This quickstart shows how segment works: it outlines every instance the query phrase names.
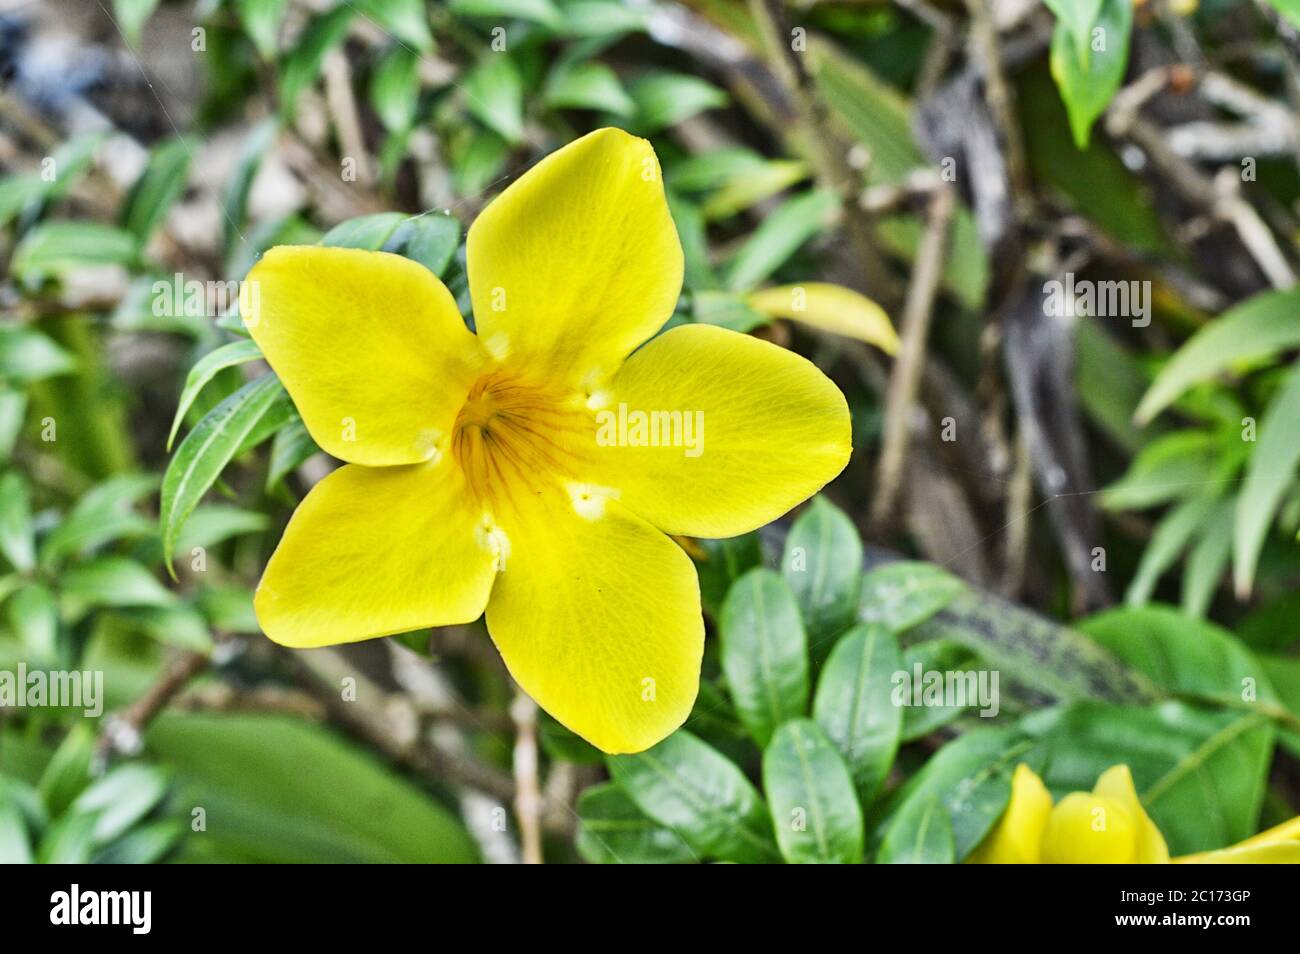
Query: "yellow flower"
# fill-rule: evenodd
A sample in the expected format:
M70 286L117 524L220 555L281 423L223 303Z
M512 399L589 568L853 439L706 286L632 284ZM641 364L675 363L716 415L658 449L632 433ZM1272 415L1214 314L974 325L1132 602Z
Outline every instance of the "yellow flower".
M484 610L489 631L515 680L558 720L606 752L634 752L650 747L683 723L696 697L703 640L698 581L689 557L667 535L726 537L762 526L810 496L842 470L851 452L849 413L842 393L807 360L769 343L706 324L679 326L647 342L671 316L682 285L683 257L650 144L618 130L603 128L546 157L486 208L468 234L468 274L477 334L468 331L448 290L423 266L391 254L318 247L275 247L251 271L260 303L249 330L285 386L319 446L347 463L318 484L297 509L257 589L255 610L268 637L290 647L314 647L475 620Z
M1072 792L1053 807L1052 798L1039 777L1027 765L1020 764L1013 775L1011 798L1000 820L968 860L980 864L1035 863L1166 863L1171 860L1162 834L1142 808L1127 765L1116 765L1102 774L1091 793ZM1300 817L1290 822L1229 848L1172 859L1177 863L1300 863Z

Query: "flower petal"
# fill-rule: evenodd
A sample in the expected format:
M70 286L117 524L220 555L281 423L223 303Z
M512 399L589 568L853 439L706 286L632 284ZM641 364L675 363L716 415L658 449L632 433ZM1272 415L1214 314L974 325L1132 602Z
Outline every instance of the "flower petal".
M795 285L772 287L752 293L747 300L751 307L765 315L797 321L817 329L856 339L875 346L891 356L897 353L900 342L887 314L876 302L851 289L829 283L805 282Z
M1052 811L1043 835L1041 864L1129 864L1138 862L1139 826L1126 807L1114 799L1092 793L1075 792L1066 796Z
M644 751L668 735L685 721L697 694L703 643L703 626L697 577L688 556L671 540L612 500L584 491L573 500L555 490L533 496L533 503L504 517L502 531L508 538L508 554L487 608L487 626L513 677L527 693L560 722L608 754Z
M631 356L610 385L597 414L596 483L616 489L623 505L668 533L706 537L726 537L749 531L778 517L812 495L844 468L851 452L850 417L845 399L836 386L808 360L768 342L710 325L686 325L667 331ZM638 433L637 414L663 413Z
M672 314L682 286L683 254L665 198L658 161L649 142L608 127L591 133L547 156L492 202L476 219L467 238L468 271L476 326L480 337L496 357L535 367L545 366L557 378L585 385L611 375L626 355L656 332Z
M1011 796L1006 809L995 827L972 854L967 861L978 864L1039 864L1042 838L1053 806L1052 798L1039 776L1023 763L1018 765L1013 776Z
M378 468L345 465L317 484L298 507L266 569L255 596L255 612L267 636L284 646L313 647L355 641L428 627L473 621L483 612L495 573L495 558L466 500L461 472L447 457L441 464Z
M1111 767L1099 777L1093 789L1095 794L1114 799L1123 805L1138 825L1137 863L1168 863L1170 859L1168 849L1162 834L1144 810L1132 779L1128 766L1122 764Z
M483 359L476 341L467 328L449 291L423 266L394 254L312 246L283 246L270 249L248 275L256 296L254 314L246 318L250 333L289 392L314 440L328 453L351 462L375 466L415 463L430 459L449 430Z
M1255 842L1173 859L1175 863L1206 864L1300 864L1300 842L1292 841L1278 841L1274 842Z

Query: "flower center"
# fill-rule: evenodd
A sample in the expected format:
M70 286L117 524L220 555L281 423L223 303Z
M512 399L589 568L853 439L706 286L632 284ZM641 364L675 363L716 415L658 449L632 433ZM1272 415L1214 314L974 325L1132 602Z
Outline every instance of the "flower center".
M453 429L451 448L465 475L471 492L493 510L518 493L535 493L546 483L557 485L572 478L587 446L593 441L594 426L578 395L556 392L497 368L481 376L472 386Z

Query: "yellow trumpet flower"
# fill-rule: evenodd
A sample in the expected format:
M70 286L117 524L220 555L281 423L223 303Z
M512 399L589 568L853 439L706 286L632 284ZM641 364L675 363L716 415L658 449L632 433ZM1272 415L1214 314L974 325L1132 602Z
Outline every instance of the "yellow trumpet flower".
M481 615L516 682L556 719L606 752L636 752L655 744L684 722L697 693L703 638L698 580L690 560L669 535L726 537L758 528L805 500L841 471L851 454L849 409L841 392L811 362L770 343L709 325L682 325L650 340L672 314L682 285L683 257L651 145L619 130L602 128L547 156L487 207L467 235L468 275L476 332L468 330L449 291L425 267L392 254L320 247L270 249L250 273L260 304L248 327L320 447L347 463L318 484L298 507L258 586L254 609L267 636L289 647L315 647L470 621Z
M970 863L992 864L1083 863L1167 863L1171 861L1164 838L1141 805L1127 765L1116 765L1102 774L1091 793L1077 792L1067 795L1056 806L1042 781L1027 765L1020 764L1013 775L1011 799L998 823L968 859ZM1300 863L1300 817L1231 847L1172 859L1173 863Z

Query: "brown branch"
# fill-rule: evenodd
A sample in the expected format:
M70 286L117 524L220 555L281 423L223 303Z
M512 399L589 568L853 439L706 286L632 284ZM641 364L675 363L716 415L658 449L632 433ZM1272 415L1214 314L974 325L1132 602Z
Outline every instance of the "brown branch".
M522 690L517 690L510 711L516 727L516 739L513 752L513 773L515 784L514 806L520 829L522 862L526 864L543 864L541 815L542 811L542 798L538 779L539 761L537 738L537 706Z
M209 667L211 660L208 655L195 651L187 651L174 658L157 681L141 697L119 712L111 715L105 720L97 746L97 757L105 763L114 753L135 754L142 748L143 734L149 723L198 675Z
M950 188L942 186L933 192L927 211L926 228L919 245L914 269L903 311L900 349L891 374L886 400L882 451L877 472L876 493L871 512L871 523L882 536L892 519L907 456L910 433L909 420L919 392L933 307L941 278L949 228L954 211L954 197Z

